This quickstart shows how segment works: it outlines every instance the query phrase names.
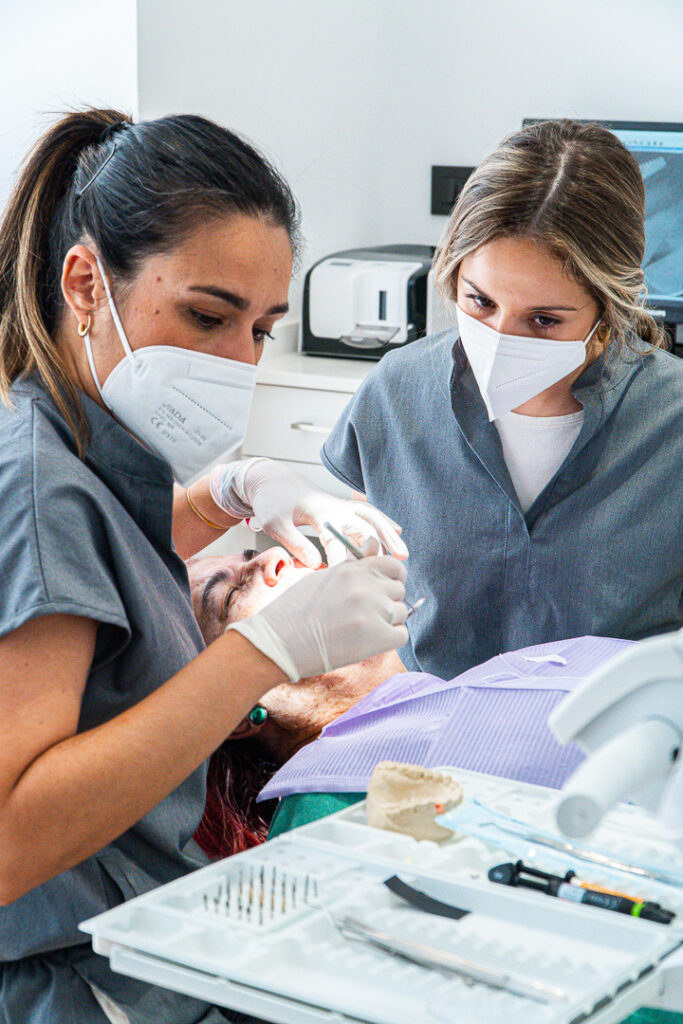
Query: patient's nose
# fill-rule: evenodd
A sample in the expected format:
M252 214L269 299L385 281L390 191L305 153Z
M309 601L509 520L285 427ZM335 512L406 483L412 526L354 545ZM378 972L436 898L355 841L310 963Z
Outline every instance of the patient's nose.
M293 561L291 557L283 547L272 547L261 553L253 559L251 564L262 572L264 581L269 586L276 586L278 581L278 577L284 568L289 567L293 567Z

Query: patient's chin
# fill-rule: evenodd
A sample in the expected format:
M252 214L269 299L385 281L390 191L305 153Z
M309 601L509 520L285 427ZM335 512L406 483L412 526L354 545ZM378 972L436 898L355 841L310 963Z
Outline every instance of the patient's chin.
M259 702L267 709L269 717L266 728L258 735L266 743L270 738L279 740L279 749L286 750L289 757L297 749L318 736L324 727L333 721L361 699L365 692L349 686L344 671L306 679L295 684L284 683L267 692Z

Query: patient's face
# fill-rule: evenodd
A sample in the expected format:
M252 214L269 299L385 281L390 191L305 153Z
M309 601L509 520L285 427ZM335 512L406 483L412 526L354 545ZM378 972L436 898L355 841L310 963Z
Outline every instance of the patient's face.
M335 672L297 682L281 684L268 692L259 702L269 711L269 718L259 732L259 739L274 759L284 761L300 747L318 735L323 727L347 710L384 680L404 669L394 651ZM206 643L210 643L223 633L227 625L245 618L259 610L313 570L298 566L282 547L273 547L262 553L246 551L239 555L201 557L189 560L187 564L195 615Z
M191 587L194 612L206 643L210 643L223 633L228 624L246 618L263 607L313 570L296 565L284 548L274 547L262 553L249 549L238 555L220 555L191 559L187 564Z

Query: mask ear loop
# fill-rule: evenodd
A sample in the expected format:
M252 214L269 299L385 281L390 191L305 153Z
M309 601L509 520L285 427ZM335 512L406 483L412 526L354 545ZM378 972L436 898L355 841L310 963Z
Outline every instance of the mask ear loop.
M126 355L135 361L135 355L126 336L112 292L99 256L95 256L108 302L116 330ZM100 385L92 353L92 343L90 339L90 316L88 316L88 323L84 326L79 324L78 331L79 337L85 341L85 353L88 358L88 365L99 396L106 407L111 410L110 403L106 399Z
M100 385L93 358L91 341L90 336L90 316L86 329L82 334L80 326L78 332L80 336L84 338L85 345L85 349L92 377L100 397L107 408L109 408Z
M135 355L129 343L115 304L104 268L98 255L96 255L97 264L101 274L110 310L118 335L127 357L135 361ZM111 408L106 400L95 368L90 335L90 316L84 331L79 324L78 335L84 338L86 354L94 383L101 398L106 407Z
M118 313L104 268L100 259L99 255L96 255L97 264L101 274L103 281L111 314L120 340L127 356L134 360L136 356L130 345Z
M585 347L586 345L586 350L595 333L602 322L602 316L600 316L589 333L584 342ZM598 335L598 340L601 340Z

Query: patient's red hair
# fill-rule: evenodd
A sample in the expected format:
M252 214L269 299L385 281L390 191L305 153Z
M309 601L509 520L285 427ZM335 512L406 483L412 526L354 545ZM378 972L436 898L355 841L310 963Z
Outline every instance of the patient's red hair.
M267 837L270 822L276 803L272 801L256 804L256 796L277 769L276 764L264 757L263 750L256 740L243 739L224 742L213 754L209 763L205 812L194 837L205 853L212 858L226 857L262 843Z

